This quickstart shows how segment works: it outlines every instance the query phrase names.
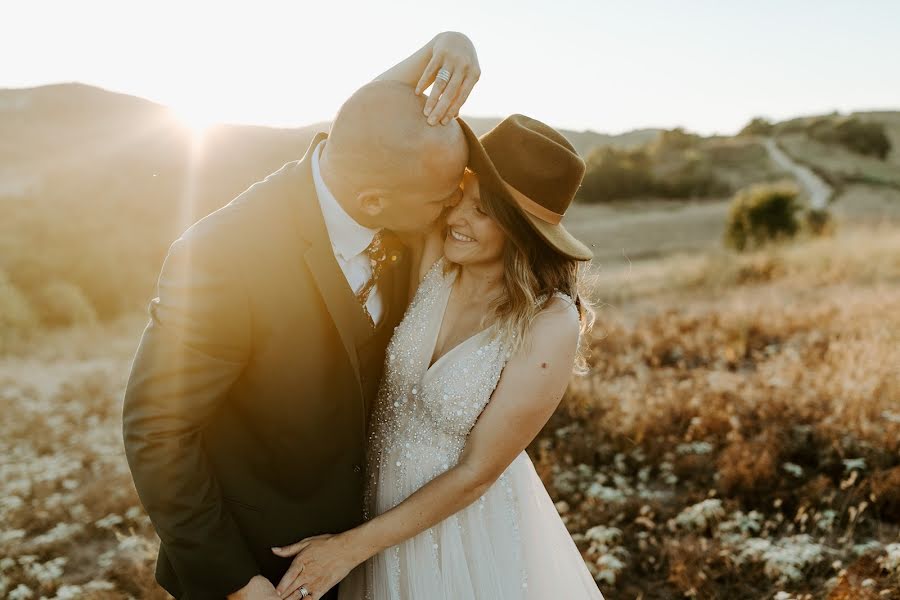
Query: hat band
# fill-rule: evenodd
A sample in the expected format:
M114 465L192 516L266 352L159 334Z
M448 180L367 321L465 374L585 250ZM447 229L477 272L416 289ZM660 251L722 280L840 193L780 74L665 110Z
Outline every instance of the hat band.
M541 220L553 225L558 225L562 219L562 215L555 212L534 201L525 195L501 178L501 180L510 194L520 207L523 210Z

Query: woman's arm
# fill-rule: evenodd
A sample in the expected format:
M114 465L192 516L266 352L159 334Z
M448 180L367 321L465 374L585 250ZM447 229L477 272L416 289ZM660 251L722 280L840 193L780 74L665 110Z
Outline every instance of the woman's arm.
M395 507L356 528L335 536L312 538L275 552L282 556L298 555L277 588L282 593L298 588L301 583L317 593L323 593L348 573L353 567L379 552L414 536L461 510L482 496L487 490L534 438L545 424L557 406L568 384L577 347L579 324L577 311L563 300L555 299L533 322L531 337L536 343L529 344L509 360L491 399L470 433L458 464L432 480Z
M424 46L407 58L374 79L399 81L415 87L416 94L422 94L428 86L433 84L432 92L425 104L425 111L429 124L447 123L458 115L459 111L471 92L481 73L475 49L468 37L458 32L444 32L437 35ZM435 77L441 69L446 69L450 74L450 81Z

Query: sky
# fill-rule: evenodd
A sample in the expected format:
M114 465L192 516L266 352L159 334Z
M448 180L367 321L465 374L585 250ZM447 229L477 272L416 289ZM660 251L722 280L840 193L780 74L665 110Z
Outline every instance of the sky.
M76 81L142 97L170 106L190 124L226 122L291 127L331 119L343 100L359 87L445 30L463 31L474 41L483 75L462 112L466 116L495 116L523 113L562 128L617 133L641 127L682 127L704 134L733 134L755 115L777 120L807 114L868 109L900 109L900 2L893 0L742 0L580 0L491 0L343 2L335 0L242 2L93 0L3 0L0 27L0 89Z

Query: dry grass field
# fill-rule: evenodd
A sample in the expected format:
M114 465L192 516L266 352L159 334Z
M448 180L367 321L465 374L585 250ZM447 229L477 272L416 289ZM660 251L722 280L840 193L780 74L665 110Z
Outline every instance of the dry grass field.
M795 135L778 139L787 152L841 182L840 192L828 208L836 226L832 236L807 238L739 255L721 245L729 200L638 199L572 207L564 223L596 251L591 283L598 312L588 376L574 378L560 408L528 450L607 600L723 599L734 600L900 600L900 151L900 113L871 114L884 121L895 149L885 162L859 156ZM146 316L127 309L124 317L89 319L82 324L7 336L2 327L16 319L0 315L0 599L166 599L152 577L158 540L133 488L121 440L122 393ZM132 254L96 247L96 256L112 262L88 265L85 290L103 298L120 288L143 289L145 276L121 261ZM15 271L43 282L57 265L31 248L40 239L23 235L21 244L5 244L2 255L36 260ZM728 171L737 179L781 177L761 159ZM28 223L57 218L59 206L48 204L46 212L25 213L4 239ZM6 309L26 303L7 286ZM725 140L745 155L754 142ZM144 271L155 262L143 256ZM0 272L0 301L6 279Z
M690 238L677 253L653 260L599 260L595 284L599 310L589 376L574 380L560 410L529 450L607 598L829 598L833 599L900 598L900 319L900 226L886 219L880 225L846 222L833 238L812 239L739 257L711 247L694 249ZM0 596L10 598L164 598L152 580L157 539L136 497L125 462L120 434L121 395L144 316L137 315L110 323L45 333L18 347L0 365L0 451ZM621 216L616 227L607 215L594 217L621 236L654 230L655 242L679 247L663 235L673 214L707 216L699 206Z

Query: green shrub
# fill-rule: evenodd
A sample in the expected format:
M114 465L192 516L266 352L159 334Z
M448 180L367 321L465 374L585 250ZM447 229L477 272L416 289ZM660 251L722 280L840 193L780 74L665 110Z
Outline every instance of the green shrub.
M761 117L755 117L746 125L741 130L738 135L741 136L748 136L755 135L768 136L772 134L773 130L773 126L771 122Z
M588 157L586 174L578 195L580 200L590 203L641 197L683 198L719 196L729 194L731 187L715 177L710 153L694 146L698 137L677 129L670 132L662 132L659 139L647 147L628 150L609 146L596 148Z
M740 251L757 248L770 242L791 238L798 232L799 225L796 213L800 208L798 202L799 190L793 182L777 182L752 185L739 191L732 201L730 208L724 236L725 245Z
M698 146L702 142L703 138L699 135L686 132L683 128L678 127L671 130L667 130L661 131L655 140L649 144L650 152L655 155L660 155L668 153L679 153Z
M827 209L821 209L811 208L803 212L803 229L809 234L813 236L828 236L833 235L835 228L835 224L831 214Z
M855 116L842 116L835 114L791 120L776 126L777 133L781 134L794 133L804 133L813 139L826 144L839 145L852 152L863 155L876 157L883 161L891 151L891 143L882 122L866 121Z
M33 304L43 324L51 327L76 325L96 322L97 314L93 307L80 288L68 282L62 281L53 281L43 286L33 298Z
M588 202L601 202L652 194L654 190L654 180L651 169L651 160L645 149L625 150L608 146L597 148L588 156L586 173L578 197Z

